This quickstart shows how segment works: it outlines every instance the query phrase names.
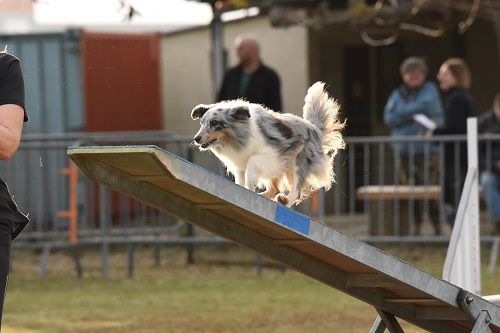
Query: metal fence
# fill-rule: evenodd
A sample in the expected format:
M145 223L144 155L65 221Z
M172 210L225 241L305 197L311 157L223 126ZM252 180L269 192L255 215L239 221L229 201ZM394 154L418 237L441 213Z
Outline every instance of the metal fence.
M69 215L60 212L70 212L71 194L76 198L78 245L102 245L104 241L109 244L158 243L191 244L223 241L218 238L195 230L176 218L104 188L85 179L81 173L77 182L72 184L68 175L62 172L71 165L65 153L68 146L97 145L119 145L152 144L168 150L194 163L221 174L225 171L216 158L210 153L201 153L190 145L190 138L163 131L149 132L105 133L95 134L83 133L27 135L23 138L20 149L13 159L0 163L0 173L9 185L10 189L22 211L29 214L31 222L16 243L18 247L63 246L71 245L69 241ZM462 148L466 136L445 136L429 138L415 137L396 138L388 137L347 137L347 149L338 156L335 163L337 182L328 193L320 192L297 208L322 222L351 235L373 242L380 241L446 241L450 231L444 215L444 190L447 172L453 167L456 175L466 174L461 160L466 153ZM486 159L485 168L491 168L491 152L500 142L500 135L482 135L480 139L480 159ZM401 180L400 174L405 166L400 155L394 148L394 144L408 144L406 183ZM487 238L490 233L492 222L483 202L482 207L482 233ZM442 229L441 235L435 235L429 220L435 219L436 210L430 208L438 206L439 222ZM438 163L436 183L432 182L430 161L434 156ZM422 230L416 234L416 206L423 214ZM463 179L453 179L458 204ZM452 149L456 153L452 162L445 160L445 149ZM423 159L423 168L419 171L414 166L416 158ZM423 145L423 153L416 154L417 145ZM418 184L416 175L417 171L422 173Z
M347 232L371 242L380 241L440 241L447 240L452 228L450 223L454 220L467 170L466 136L453 135L427 138L419 137L355 137L347 138L348 149L340 156L335 165L338 181L333 191L322 195L324 204L318 216L338 228L357 225L358 229L344 228ZM492 170L492 149L499 149L500 135L488 135L479 136L479 156L483 170ZM493 228L493 222L484 201L480 203L482 208L482 235L489 236ZM440 228L440 234L436 235L430 220L437 221ZM394 147L401 144L407 145L407 154L401 153ZM422 230L416 230L418 219L415 212L421 212ZM449 201L454 211L448 216L446 209ZM418 152L417 146L424 147ZM417 168L419 158L421 167ZM450 193L445 197L446 190Z
M184 223L139 202L120 195L87 180L76 170L79 179L75 182L71 181L71 164L66 155L67 146L82 145L153 144L170 151L182 157L195 162L188 140L166 132L143 132L137 133L92 134L80 133L43 135L25 135L18 152L12 160L0 164L0 171L21 210L29 214L31 222L21 236L17 246L35 247L49 243L63 247L69 240L69 213L76 213L78 243L83 244L98 244L106 237L110 242L158 241L158 239L181 234ZM72 194L76 199L76 207L70 207Z

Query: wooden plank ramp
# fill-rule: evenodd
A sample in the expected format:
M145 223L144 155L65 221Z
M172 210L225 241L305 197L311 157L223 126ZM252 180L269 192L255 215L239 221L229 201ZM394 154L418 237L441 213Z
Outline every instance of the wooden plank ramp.
M278 204L155 146L123 146L101 147L92 146L68 148L68 155L90 179L137 199L151 206L170 213L226 239L245 245L281 262L306 275L374 306L390 332L399 330L396 319L400 318L428 331L435 332L489 332L500 333L500 308L482 298L417 268L368 244L347 236L304 215Z

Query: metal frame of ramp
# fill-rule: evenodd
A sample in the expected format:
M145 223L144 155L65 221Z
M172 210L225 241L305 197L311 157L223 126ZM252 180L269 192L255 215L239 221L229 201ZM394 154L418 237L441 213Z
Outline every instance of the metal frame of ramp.
M284 263L302 273L374 306L390 332L402 332L395 317L400 318L426 330L436 332L489 332L500 333L500 308L484 299L412 266L365 243L349 237L294 211L261 196L155 146L117 146L113 147L95 147L69 148L67 153L89 178L159 209L170 213L222 237L247 246Z

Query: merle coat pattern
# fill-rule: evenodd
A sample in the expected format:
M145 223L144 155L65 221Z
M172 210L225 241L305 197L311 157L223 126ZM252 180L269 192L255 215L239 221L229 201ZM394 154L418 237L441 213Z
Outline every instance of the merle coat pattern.
M290 114L278 114L260 105L240 100L225 101L214 104L200 104L193 109L191 115L193 119L200 119L200 128L193 140L201 150L210 150L224 163L230 173L234 175L236 183L251 190L265 186L263 195L289 206L297 204L308 197L313 192L322 187L328 190L334 180L333 163L337 151L345 147L341 132L346 123L338 121L339 105L324 91L324 83L318 81L308 89L303 110L303 118Z

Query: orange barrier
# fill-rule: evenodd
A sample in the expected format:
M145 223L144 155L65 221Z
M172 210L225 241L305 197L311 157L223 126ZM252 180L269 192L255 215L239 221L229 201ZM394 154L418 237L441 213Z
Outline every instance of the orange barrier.
M69 167L59 169L59 172L64 175L68 175L69 179L69 210L63 211L59 211L57 214L58 217L63 218L68 218L69 222L69 244L76 244L78 241L78 232L77 223L78 219L77 200L78 169L76 165L71 161Z
M310 212L310 216L313 218L317 219L319 218L320 204L320 199L319 194L318 192L314 192L311 196L309 202L310 202L309 206Z

